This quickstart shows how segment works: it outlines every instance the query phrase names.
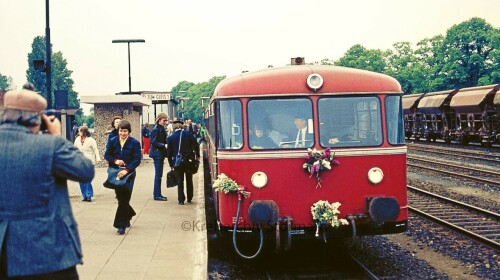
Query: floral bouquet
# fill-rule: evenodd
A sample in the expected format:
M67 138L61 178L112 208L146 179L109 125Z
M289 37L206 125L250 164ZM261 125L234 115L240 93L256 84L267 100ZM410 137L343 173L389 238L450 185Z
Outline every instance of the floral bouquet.
M316 236L319 236L319 227L322 225L329 224L334 228L338 227L342 224L343 225L349 225L348 221L345 219L338 219L337 215L341 213L338 209L341 205L338 201L330 204L328 201L320 200L313 204L311 208L311 213L314 220L316 224Z
M250 196L250 192L246 191L244 187L243 186L239 186L235 181L223 173L221 173L213 183L213 188L214 188L216 192L222 192L225 194L227 194L231 192L237 192L247 198Z
M330 148L326 148L323 152L315 149L311 150L310 147L306 156L304 156L305 163L303 164L303 168L306 172L310 173L310 177L315 175L317 179L317 183L316 188L321 187L320 171L325 170L330 170L333 166L341 164L336 160L334 160L334 152Z

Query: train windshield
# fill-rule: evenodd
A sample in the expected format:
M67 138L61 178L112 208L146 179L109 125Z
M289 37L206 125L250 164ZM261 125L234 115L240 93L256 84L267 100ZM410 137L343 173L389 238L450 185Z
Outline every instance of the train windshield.
M319 133L321 146L326 147L346 147L369 146L377 146L383 144L380 100L376 97L366 96L368 97L358 97L328 97L322 98L318 101L319 119Z
M388 141L390 144L395 145L405 144L404 134L403 113L403 108L401 104L402 96L387 96L385 100L386 108L386 121Z
M314 146L314 131L311 100L306 98L296 98L294 99L281 99L277 100L267 99L257 99L248 101L248 125L249 145L251 149L283 149L308 148Z

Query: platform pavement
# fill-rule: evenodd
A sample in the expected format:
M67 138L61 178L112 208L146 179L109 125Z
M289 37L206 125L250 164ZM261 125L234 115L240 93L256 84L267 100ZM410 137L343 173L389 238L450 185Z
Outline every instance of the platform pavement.
M177 205L177 187L167 189L163 180L162 195L169 197L167 202L153 200L152 193L153 189L154 169L152 160L145 159L137 170L137 175L130 204L138 214L131 221L131 227L127 229L125 235L118 235L116 229L112 226L117 204L113 190L106 189L102 185L106 177L106 168L96 168L96 174L92 183L94 188L94 197L92 202L82 202L81 193L77 182L68 182L73 211L77 222L81 240L83 253L83 265L78 265L77 269L81 280L98 279L207 279L207 241L206 230L202 227L205 223L203 172L199 172L193 176L194 186L193 204Z

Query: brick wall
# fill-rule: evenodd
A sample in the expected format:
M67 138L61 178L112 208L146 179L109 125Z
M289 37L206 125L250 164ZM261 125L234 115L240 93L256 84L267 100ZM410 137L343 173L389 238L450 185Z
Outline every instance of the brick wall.
M95 118L94 127L94 132L93 137L96 141L101 157L103 161L95 167L100 167L107 166L107 162L103 159L108 137L108 131L112 129L111 122L114 116L120 116L124 120L130 121L132 130L131 135L141 143L141 115L142 107L133 106L132 104L94 104L94 111Z

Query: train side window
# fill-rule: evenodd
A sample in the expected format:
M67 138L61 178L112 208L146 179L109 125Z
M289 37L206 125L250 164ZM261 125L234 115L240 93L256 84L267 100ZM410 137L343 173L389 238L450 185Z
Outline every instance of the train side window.
M387 134L388 142L393 145L405 144L404 133L403 110L401 103L402 96L387 96L385 100L386 108L386 120Z
M219 102L217 117L218 130L217 141L217 145L219 149L240 149L243 145L243 137L241 132L242 122L242 110L240 101L236 100L224 100Z

